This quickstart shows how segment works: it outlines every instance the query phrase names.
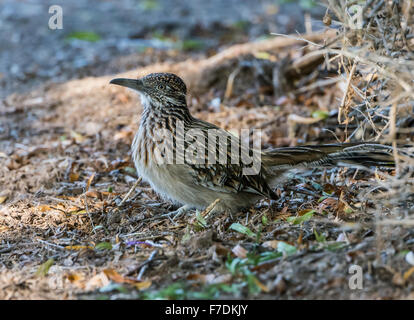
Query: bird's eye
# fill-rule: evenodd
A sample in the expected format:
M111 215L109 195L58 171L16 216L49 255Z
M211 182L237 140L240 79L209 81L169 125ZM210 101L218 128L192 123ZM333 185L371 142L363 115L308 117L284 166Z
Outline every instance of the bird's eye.
M163 84L159 84L158 87L158 89L163 90L167 89L165 88L167 87Z

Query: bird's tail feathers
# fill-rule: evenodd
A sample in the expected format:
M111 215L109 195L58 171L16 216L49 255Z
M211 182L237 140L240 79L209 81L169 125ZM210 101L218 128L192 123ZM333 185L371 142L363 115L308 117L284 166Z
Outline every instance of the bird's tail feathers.
M394 167L393 147L372 143L345 143L343 144L335 144L277 148L265 152L262 159L266 165L275 170L296 167L326 167L338 165L345 166L362 166L369 167L373 166L382 167Z

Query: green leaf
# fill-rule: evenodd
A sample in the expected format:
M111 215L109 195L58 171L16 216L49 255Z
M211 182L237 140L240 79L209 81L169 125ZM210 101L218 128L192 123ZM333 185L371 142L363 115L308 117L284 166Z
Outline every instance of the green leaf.
M136 174L136 172L135 168L130 167L126 167L125 166L124 171L131 174Z
M345 242L333 242L335 243L331 243L326 246L326 248L330 251L336 251L341 249L347 246L347 243Z
M243 261L239 258L233 258L235 259L230 259L226 260L225 264L227 269L234 275L237 273L239 268L243 265Z
M280 241L279 243L278 241L277 250L279 252L288 255L294 254L297 250L297 248L282 241Z
M266 215L263 215L262 218L262 223L265 227L268 223L268 219Z
M327 118L329 117L329 113L325 111L319 110L312 112L312 116L313 118L322 119L322 120Z
M200 211L198 210L196 210L196 219L199 225L203 228L205 228L207 226L207 222L203 216L202 216Z
M258 52L254 54L255 58L263 60L269 60L271 56L269 53L265 52Z
M95 42L99 41L101 38L98 34L94 32L84 31L77 31L69 34L66 38L67 39L71 40L75 39L84 41Z
M112 244L109 242L100 242L102 243L98 243L95 247L96 250L104 250L106 249L111 250L112 248Z
M300 224L311 219L316 211L314 210L312 210L299 217L289 217L285 220L295 225Z
M247 235L251 237L256 237L255 233L252 232L249 228L244 226L239 223L233 223L230 227L230 229L234 230L240 233Z
M157 0L145 0L140 3L142 9L146 11L155 10L153 9L158 9L160 6Z
M50 268L54 263L54 259L48 259L46 262L39 266L39 267L36 273L37 276L46 276Z
M322 234L318 234L318 233L315 229L314 232L315 238L317 242L325 242L326 240L325 236L321 233Z
M188 40L183 40L180 44L181 50L187 51L196 50L200 50L204 48L205 47L205 43L203 41L194 39L186 39Z
M181 240L181 244L182 242L183 244L190 240L191 238L190 229L188 225L187 226L187 227L185 231L185 233L182 238Z
M351 207L347 206L344 210L344 211L346 214L350 214L353 213L353 209Z

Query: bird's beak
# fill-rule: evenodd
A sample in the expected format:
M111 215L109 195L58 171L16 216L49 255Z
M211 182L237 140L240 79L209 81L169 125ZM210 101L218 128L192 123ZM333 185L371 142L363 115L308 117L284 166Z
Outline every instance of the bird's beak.
M144 88L144 84L143 86L142 80L138 79L133 79L119 78L115 78L117 79L112 79L110 82L110 84L114 84L130 88L138 91L142 91Z

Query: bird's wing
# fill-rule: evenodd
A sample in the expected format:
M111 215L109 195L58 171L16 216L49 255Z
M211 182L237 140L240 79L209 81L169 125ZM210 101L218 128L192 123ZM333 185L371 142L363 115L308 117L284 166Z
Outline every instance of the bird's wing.
M266 181L266 173L261 165L260 152L255 152L251 149L242 145L239 138L224 130L210 123L198 120L186 128L185 149L185 163L190 167L194 183L207 188L218 192L233 193L246 192L261 195L275 200L276 196Z

